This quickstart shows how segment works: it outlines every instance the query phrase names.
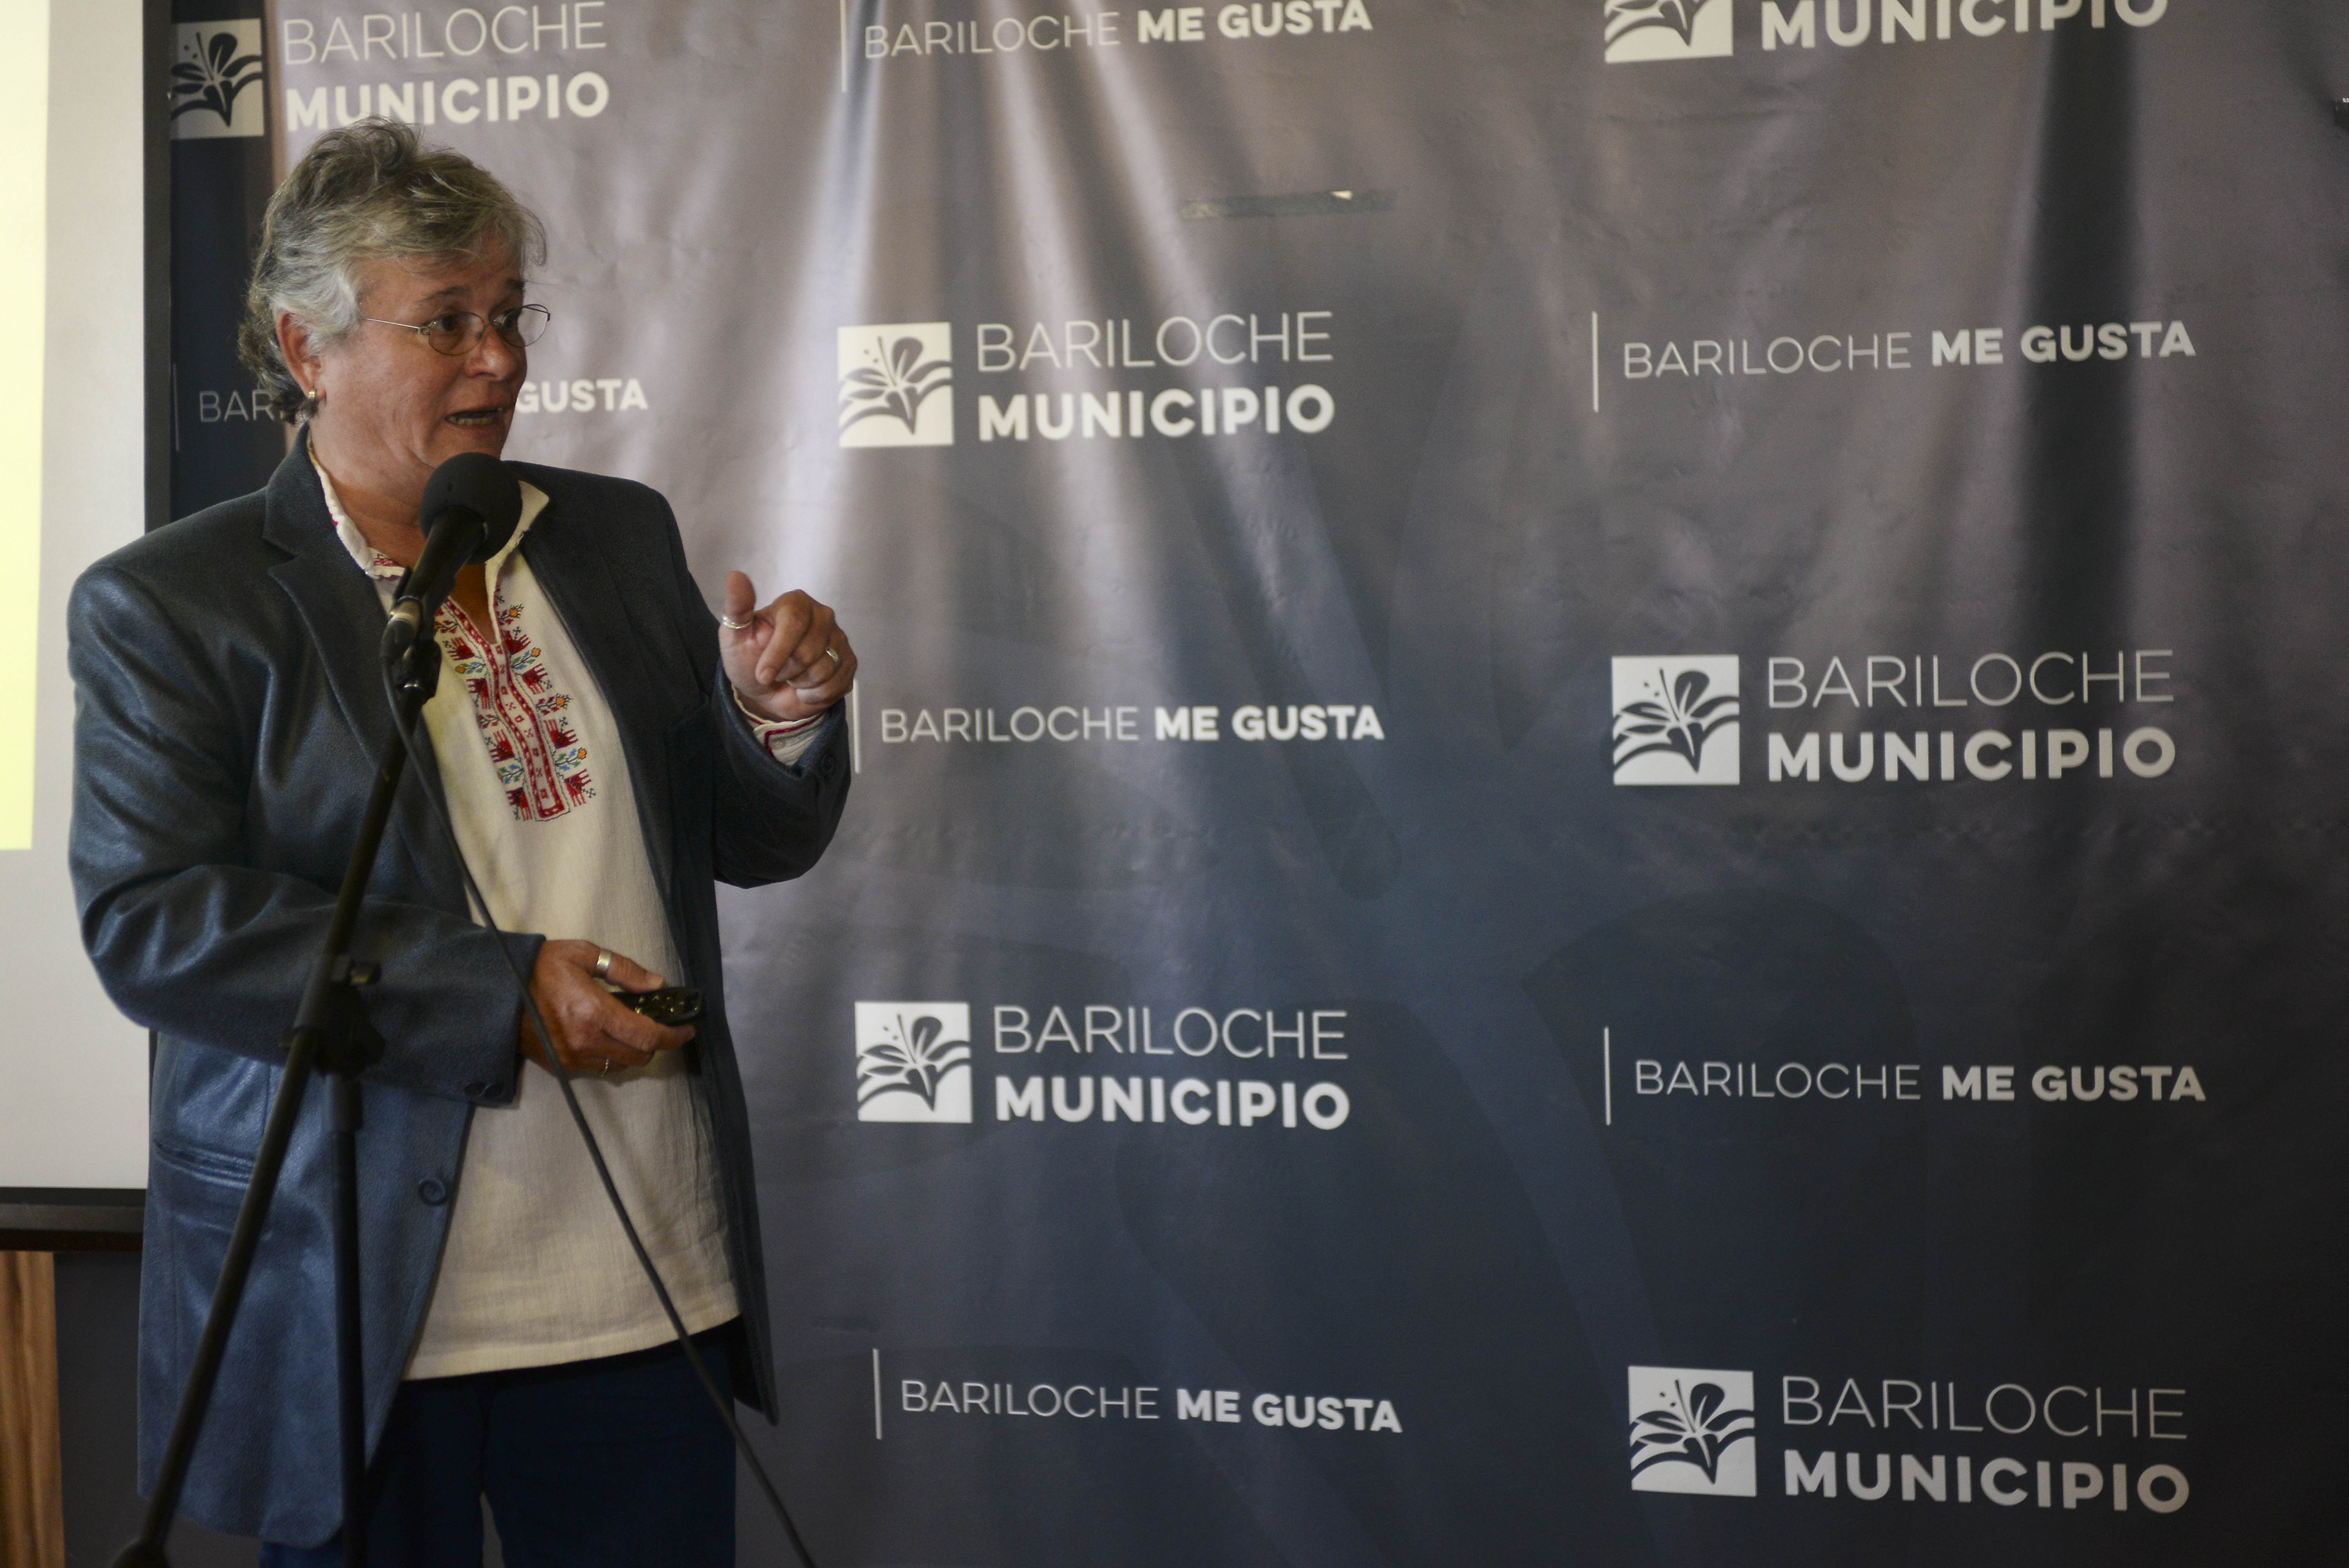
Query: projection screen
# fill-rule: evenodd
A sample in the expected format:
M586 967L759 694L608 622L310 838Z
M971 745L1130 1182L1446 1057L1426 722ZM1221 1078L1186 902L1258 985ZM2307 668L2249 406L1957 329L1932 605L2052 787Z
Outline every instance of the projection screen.
M141 5L128 0L0 0L0 30L49 65L0 100L0 204L18 239L0 247L0 297L20 304L0 337L0 949L14 987L0 1047L0 1187L136 1187L144 1185L146 1037L109 1005L81 950L64 851L70 813L72 690L66 665L65 599L85 565L141 532L145 503L145 336L142 205Z

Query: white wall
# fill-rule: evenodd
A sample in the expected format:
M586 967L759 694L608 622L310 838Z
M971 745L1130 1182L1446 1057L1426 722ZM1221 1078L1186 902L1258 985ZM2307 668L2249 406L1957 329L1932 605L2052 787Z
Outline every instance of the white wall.
M81 949L63 852L70 810L72 691L66 665L65 595L87 562L140 534L143 520L144 362L141 113L141 6L138 0L54 0L49 15L46 251L47 282L32 849L0 851L0 966L12 993L0 1010L0 1186L144 1186L147 1037L109 1006ZM11 212L11 243L41 244L38 231ZM14 0L0 14L38 9L40 0Z

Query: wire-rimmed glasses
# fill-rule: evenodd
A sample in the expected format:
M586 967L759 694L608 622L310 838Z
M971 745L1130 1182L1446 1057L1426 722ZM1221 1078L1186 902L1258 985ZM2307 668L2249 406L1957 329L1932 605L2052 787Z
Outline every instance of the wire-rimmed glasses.
M551 322L551 312L543 305L531 304L496 313L487 319L473 312L445 312L419 325L377 318L362 318L363 322L390 325L415 333L423 342L440 354L454 356L469 354L481 342L487 331L494 327L502 342L514 348L523 348L538 341Z

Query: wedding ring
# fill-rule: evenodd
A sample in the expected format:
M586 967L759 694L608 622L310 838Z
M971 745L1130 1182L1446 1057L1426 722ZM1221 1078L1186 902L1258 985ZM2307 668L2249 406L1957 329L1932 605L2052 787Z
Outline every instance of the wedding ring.
M614 1071L614 1065L609 1057L603 1057L602 1075L607 1077Z
M600 980L608 979L613 960L615 955L609 949L599 949L597 957L593 969L594 975Z
M837 668L843 663L839 652L828 644L824 652Z
M737 621L721 614L719 621L720 624L731 630L738 631L748 630L753 624L752 620Z

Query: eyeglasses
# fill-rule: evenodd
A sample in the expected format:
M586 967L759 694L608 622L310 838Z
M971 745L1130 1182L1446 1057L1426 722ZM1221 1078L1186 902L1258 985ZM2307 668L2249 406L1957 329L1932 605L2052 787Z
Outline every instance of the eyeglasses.
M527 304L499 312L485 320L480 314L470 312L446 312L422 324L409 324L378 318L361 318L366 323L391 325L413 332L437 353L453 356L470 354L483 339L488 329L494 328L504 344L519 349L537 342L551 321L551 312L541 304Z

